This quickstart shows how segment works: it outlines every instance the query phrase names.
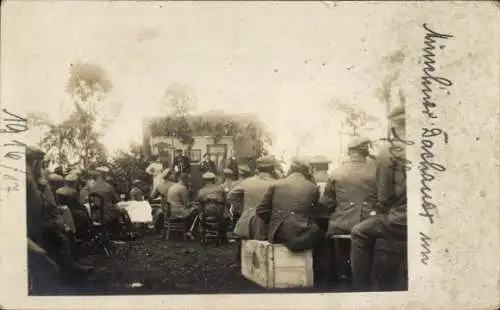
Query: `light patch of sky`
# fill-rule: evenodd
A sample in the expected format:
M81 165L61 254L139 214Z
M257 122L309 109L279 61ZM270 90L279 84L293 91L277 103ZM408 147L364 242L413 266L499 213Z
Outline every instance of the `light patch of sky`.
M309 139L301 142L302 150L331 154L339 150L338 115L327 115L320 107L334 97L363 107L366 111L383 119L385 115L384 105L374 95L388 71L383 59L405 45L398 17L405 5L401 3L361 5L357 3L340 3L334 8L317 3L194 3L82 2L9 2L6 24L18 31L4 33L6 45L2 45L2 56L10 59L2 71L10 77L2 90L7 99L15 99L23 111L44 111L56 120L63 118L71 107L64 92L70 63L80 61L97 63L107 71L114 85L108 99L124 104L121 113L104 138L105 144L111 151L127 147L130 141L142 141L142 117L156 115L164 91L171 83L180 82L192 88L198 101L198 111L217 109L229 113L255 113L266 123L274 136L273 152L291 154L300 147L298 137L309 133ZM36 141L38 132L33 131L30 136ZM390 36L395 40L380 40Z

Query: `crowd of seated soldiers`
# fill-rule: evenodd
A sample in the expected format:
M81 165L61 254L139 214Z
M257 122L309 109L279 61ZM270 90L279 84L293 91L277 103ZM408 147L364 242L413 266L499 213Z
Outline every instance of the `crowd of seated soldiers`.
M106 227L116 239L133 238L130 219L126 211L115 206L119 199L113 186L107 176L108 170L102 167L94 171L82 171L74 170L64 173L62 169L58 167L51 172L47 169L43 151L34 147L28 147L26 152L27 224L30 281L35 281L38 288L49 290L54 287L67 284L71 285L84 279L93 271L93 267L79 262L91 247L94 235L94 219L101 216L100 212L90 211L89 198L93 195L97 195L103 199L103 219L99 219L106 223Z
M152 210L154 221L162 222L159 218L166 216L184 221L190 228L187 234L193 237L200 222L201 213L216 215L226 230L232 220L236 220L234 232L238 239L254 239L283 244L291 251L313 250L314 278L317 283L328 281L332 260L332 238L339 235L348 235L351 240L350 259L354 288L361 290L370 290L375 241L379 238L405 240L407 235L406 220L406 173L403 165L405 156L403 140L405 133L405 107L396 107L388 116L392 134L398 138L383 146L375 157L369 153L370 140L357 137L348 143L349 159L329 174L328 159L296 156L287 175L283 175L273 157L267 156L258 159L254 172L246 165L224 170L220 179L207 157L202 164L204 184L193 200L190 194L190 163L179 151L171 168L163 169L159 163L155 169L152 190L148 191L146 185L137 180L129 194L131 200L159 200L168 207L168 215L163 208ZM107 177L109 170L103 167L92 173L69 172L64 177L60 171L43 174L43 152L31 149L27 153L27 181L28 235L31 253L39 253L37 245L46 250L46 256L68 274L86 275L92 268L78 264L73 245L77 239L85 239L91 229L92 220L84 206L91 194L96 193L103 197L106 213L106 221L115 223L116 231L130 233L131 223L126 211L116 206L119 199L115 186ZM239 248L233 267L240 264L241 242ZM75 225L70 225L63 218L68 215L68 209Z

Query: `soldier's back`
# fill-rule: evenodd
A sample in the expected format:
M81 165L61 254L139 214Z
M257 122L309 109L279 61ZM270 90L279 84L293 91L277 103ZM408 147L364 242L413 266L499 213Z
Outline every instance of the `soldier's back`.
M224 189L221 185L213 184L207 184L199 191L198 196L199 200L215 200L221 203L225 203L225 194Z
M273 209L275 208L284 211L292 210L296 212L307 213L312 209L312 202L317 199L318 190L314 183L306 179L303 175L297 173L293 173L285 179L278 180L274 185L273 204Z
M243 197L244 201L243 209L245 210L249 208L255 208L264 195L267 189L277 181L269 175L264 175L260 175L254 176L244 180L238 185L243 189L244 193Z
M370 203L375 203L377 197L376 172L375 165L366 161L358 160L349 160L344 163L332 173L331 177L335 182L335 190L338 204L347 203L361 203L365 202Z

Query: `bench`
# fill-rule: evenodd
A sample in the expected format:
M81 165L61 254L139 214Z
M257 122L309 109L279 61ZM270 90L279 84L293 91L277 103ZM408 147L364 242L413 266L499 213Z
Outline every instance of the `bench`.
M313 268L312 251L310 250L295 253L290 251L283 244L272 244L267 241L251 240L242 240L241 263L241 271L243 276L263 287L272 288L313 287Z

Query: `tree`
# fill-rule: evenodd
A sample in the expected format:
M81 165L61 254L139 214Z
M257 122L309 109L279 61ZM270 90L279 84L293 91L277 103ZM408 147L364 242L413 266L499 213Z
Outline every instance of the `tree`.
M109 93L112 89L113 85L104 69L99 65L87 63L77 63L70 66L68 83L66 89L73 102L75 109L67 121L75 127L77 132L75 141L76 147L79 151L80 164L85 168L89 167L90 162L96 161L104 161L106 156L104 145L99 141L105 132L116 118L121 109L121 104L116 102L112 103L106 100Z
M127 151L120 151L111 157L110 163L111 169L114 178L121 190L127 192L131 189L133 180L138 179L143 180L147 185L149 182L149 176L145 171L148 165L148 161L146 157L143 153L140 145L132 142Z
M33 113L28 115L28 119L30 122L30 127L37 127L45 131L45 133L40 140L39 145L46 152L48 157L59 166L66 168L70 165L70 159L76 157L75 148L76 129L67 122L55 123L50 120L46 114L35 114Z
M116 102L107 101L107 95L112 89L112 84L105 71L99 65L84 63L77 63L70 66L66 90L69 95L73 106L68 117L59 122L52 122L46 114L33 114L29 116L33 126L45 129L46 133L40 142L41 147L54 153L55 160L62 166L80 166L87 169L91 163L105 163L107 159L106 148L100 141L100 139L119 113L122 105Z
M196 108L196 99L190 88L185 85L177 83L174 83L167 88L162 99L161 106L162 112L169 116L166 120L166 123L164 127L164 135L171 137L173 147L174 144L174 139L177 138L183 144L191 147L194 142L192 130L187 120L187 117L192 110Z
M342 127L347 127L347 134L351 136L360 136L362 131L368 129L370 123L377 121L377 118L370 115L355 105L346 103L339 100L332 100L327 104L327 108L331 110L336 110L344 113L344 117L342 121Z

